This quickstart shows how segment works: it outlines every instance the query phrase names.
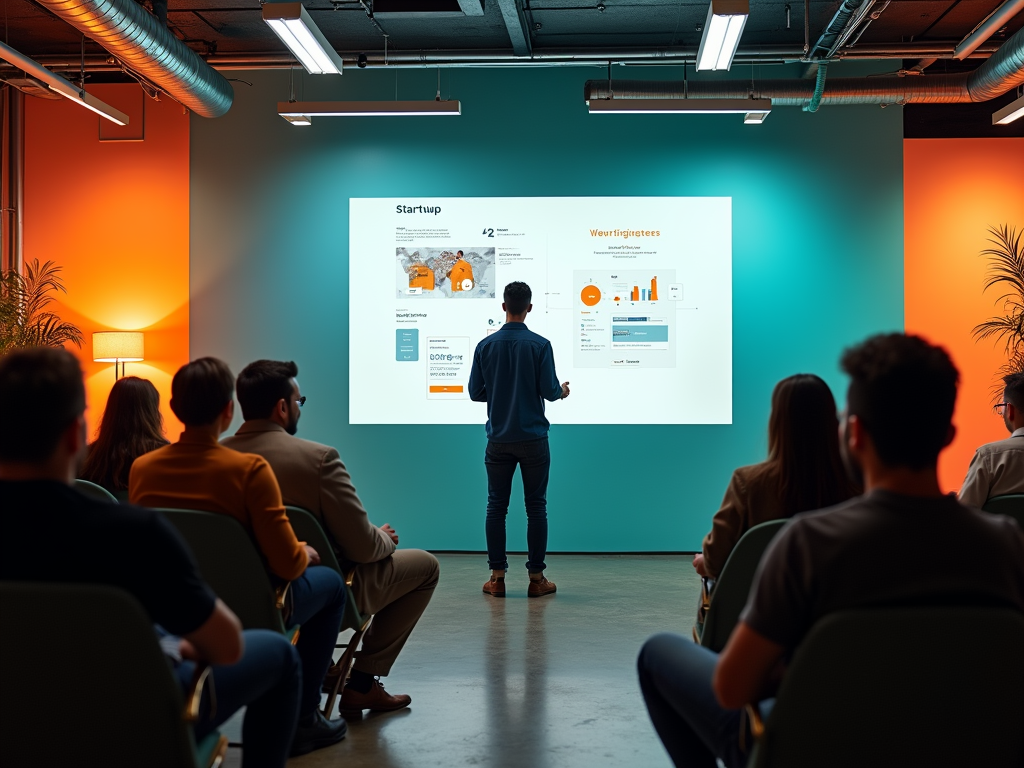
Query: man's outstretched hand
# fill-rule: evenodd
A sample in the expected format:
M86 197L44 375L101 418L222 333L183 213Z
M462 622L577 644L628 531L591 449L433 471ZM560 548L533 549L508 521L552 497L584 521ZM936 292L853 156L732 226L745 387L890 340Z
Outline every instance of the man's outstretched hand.
M399 537L396 531L391 528L389 524L385 524L380 527L392 540L395 544L397 546L399 542Z

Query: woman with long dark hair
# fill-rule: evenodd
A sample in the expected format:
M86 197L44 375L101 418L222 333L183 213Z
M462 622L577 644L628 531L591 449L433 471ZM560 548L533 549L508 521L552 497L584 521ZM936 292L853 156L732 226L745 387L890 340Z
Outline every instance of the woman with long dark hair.
M760 523L838 504L860 492L847 477L839 451L838 422L835 400L828 386L820 377L810 374L798 374L781 380L773 390L768 432L769 452L768 461L735 469L720 509L713 518L712 528L703 541L702 553L695 557L693 565L700 575L716 579L734 546L746 530Z
M89 446L88 454L81 473L81 478L102 486L116 495L126 496L130 470L135 458L169 443L164 434L158 391L150 381L130 375L117 381L110 392L96 441Z

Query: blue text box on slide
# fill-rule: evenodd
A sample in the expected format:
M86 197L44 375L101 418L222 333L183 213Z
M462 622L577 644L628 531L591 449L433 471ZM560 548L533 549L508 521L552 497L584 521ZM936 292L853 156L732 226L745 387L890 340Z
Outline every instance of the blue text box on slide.
M668 341L669 326L663 324L642 324L638 323L627 325L612 325L612 343L633 342L664 343Z
M405 361L418 361L419 333L419 329L396 329L396 361L402 362Z

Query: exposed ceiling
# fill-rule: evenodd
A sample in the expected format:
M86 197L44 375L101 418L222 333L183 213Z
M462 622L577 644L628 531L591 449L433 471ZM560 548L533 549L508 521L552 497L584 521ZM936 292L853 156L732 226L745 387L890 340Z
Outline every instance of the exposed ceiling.
M383 65L386 34L390 65L479 63L504 59L550 64L578 61L693 61L709 2L672 2L668 0L370 0L311 0L305 6L327 38L350 64L365 52L370 66ZM879 0L871 13L879 13L855 43L836 52L839 58L950 59L954 47L1000 4L998 0ZM289 61L287 51L262 20L258 0L170 0L167 23L174 34L215 66L236 63L283 65ZM50 65L77 63L82 53L82 34L32 0L4 0L4 40L19 51ZM750 0L750 18L744 32L738 60L767 62L801 59L805 42L804 0ZM809 0L808 33L812 46L839 7L841 0ZM979 50L970 68L1024 25L1024 12L1017 14ZM107 52L87 39L84 48L89 69L102 69Z

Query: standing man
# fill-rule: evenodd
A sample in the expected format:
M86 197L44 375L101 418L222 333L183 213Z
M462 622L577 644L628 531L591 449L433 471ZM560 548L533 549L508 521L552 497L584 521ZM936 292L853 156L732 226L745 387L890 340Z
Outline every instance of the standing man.
M505 287L502 307L506 314L506 322L500 330L482 340L476 347L469 385L470 399L487 403L487 412L485 466L488 479L488 496L485 528L491 578L483 585L483 592L499 598L505 596L504 576L507 569L505 520L516 466L520 465L528 520L527 537L529 556L527 564L530 580L528 595L534 597L555 593L556 586L544 577L547 532L546 495L550 465L548 438L549 421L545 418L543 400L555 401L569 397L568 381L559 385L555 372L552 347L548 340L528 330L524 320L532 308L532 291L524 282L512 282Z
M959 495L961 503L981 508L991 497L1024 493L1024 373L1014 373L1004 377L1004 390L1002 401L995 406L997 413L1002 416L1009 438L984 445L978 448L969 468Z

